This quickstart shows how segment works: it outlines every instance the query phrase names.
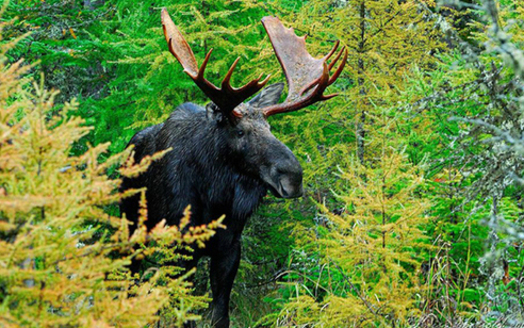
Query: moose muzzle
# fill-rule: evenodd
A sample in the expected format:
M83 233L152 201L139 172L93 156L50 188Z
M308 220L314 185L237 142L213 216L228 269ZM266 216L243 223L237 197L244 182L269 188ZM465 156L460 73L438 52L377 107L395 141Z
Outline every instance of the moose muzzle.
M284 161L280 161L278 164L274 165L268 170L267 174L263 174L262 178L268 185L270 190L276 197L283 198L297 198L303 196L304 193L302 180L303 178L302 169L299 163L294 156Z

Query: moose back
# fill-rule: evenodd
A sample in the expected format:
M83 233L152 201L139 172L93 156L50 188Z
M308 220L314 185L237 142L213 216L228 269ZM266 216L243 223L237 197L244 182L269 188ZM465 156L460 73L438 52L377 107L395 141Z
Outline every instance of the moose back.
M210 279L212 291L212 327L229 327L229 303L232 286L239 265L241 248L240 241L242 231L248 218L257 207L268 190L277 197L290 198L300 197L303 193L302 178L302 168L293 153L271 133L267 118L275 114L299 110L316 102L328 99L336 95L323 95L324 90L335 81L343 70L347 57L347 51L343 47L330 62L338 47L338 42L327 56L316 60L306 51L305 38L297 37L292 29L285 29L277 18L265 17L262 22L268 34L276 55L285 73L288 84L288 95L284 103L278 103L284 84L278 83L264 88L269 78L262 80L258 78L237 89L231 86L230 80L238 59L233 64L223 80L220 88L205 79L204 72L210 58L210 50L200 68L190 47L165 10L162 9L162 22L169 49L182 65L184 70L211 101L204 107L189 103L185 103L174 110L165 122L145 129L137 133L130 142L134 147L135 160L139 161L144 157L166 149L173 148L161 159L151 164L147 172L138 177L124 179L122 189L146 187L148 215L147 226L151 228L164 218L170 226L178 224L186 207L191 204L191 225L202 225L225 215L224 223L228 229L221 229L208 241L203 249L196 248L193 254L193 260L184 264L188 269L195 266L201 256L210 256ZM139 195L124 200L121 204L121 209L132 222L138 220ZM332 75L330 71L342 57L342 62ZM245 100L259 93L250 101Z

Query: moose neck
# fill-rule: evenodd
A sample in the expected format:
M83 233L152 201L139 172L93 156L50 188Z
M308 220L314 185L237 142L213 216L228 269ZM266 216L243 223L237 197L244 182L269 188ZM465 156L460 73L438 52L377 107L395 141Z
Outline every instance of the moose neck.
M170 172L178 172L185 179L179 179L181 185L176 188L180 191L180 195L172 195L184 198L189 194L188 201L193 202L192 207L193 216L198 216L207 221L216 219L222 215L226 215L225 223L228 229L241 230L247 219L257 207L265 194L267 189L264 183L254 175L243 171L230 147L230 131L224 127L224 122L218 122L208 117L204 109L192 104L185 104L175 110L165 124L160 134L158 149L174 148L164 157L162 165L171 166ZM174 142L176 140L185 140L183 144ZM166 185L172 182L166 181Z

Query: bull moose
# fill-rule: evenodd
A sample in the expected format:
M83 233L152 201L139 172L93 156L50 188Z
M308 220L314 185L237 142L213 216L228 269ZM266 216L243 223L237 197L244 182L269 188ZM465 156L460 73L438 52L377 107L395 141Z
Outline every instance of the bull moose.
M208 241L203 249L195 248L190 262L184 264L186 268L194 267L201 256L210 256L210 278L212 293L212 327L229 327L229 309L230 293L239 264L241 248L240 239L247 220L269 190L277 197L294 198L303 196L302 169L293 153L271 133L267 118L272 115L299 110L314 103L332 98L337 95L323 95L325 89L339 77L347 60L347 51L344 46L337 53L338 41L328 55L320 59L313 58L306 50L305 37L297 37L293 30L285 28L276 17L263 17L262 22L286 76L289 91L285 102L278 104L283 88L283 82L264 87L270 78L261 80L262 76L237 89L231 86L230 80L239 59L234 62L223 80L220 89L203 76L212 51L211 49L199 68L192 50L164 8L161 14L164 33L170 51L181 64L187 74L211 101L205 108L191 103L186 103L176 108L165 122L145 129L135 134L130 142L134 147L134 156L136 161L161 150L172 148L163 158L151 164L147 171L138 177L124 179L122 189L146 187L148 215L147 226L151 228L164 218L170 226L178 224L186 207L191 204L191 225L203 225L225 214L224 223L228 229L221 229ZM121 202L121 209L132 222L138 219L139 197L135 195ZM342 57L341 62L333 74L329 73ZM246 102L245 101L260 91L258 95Z

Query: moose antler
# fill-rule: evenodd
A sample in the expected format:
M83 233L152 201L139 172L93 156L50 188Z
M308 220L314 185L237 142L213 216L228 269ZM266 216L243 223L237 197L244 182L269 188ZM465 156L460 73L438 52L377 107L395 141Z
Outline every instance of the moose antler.
M305 37L297 37L292 28L286 29L277 17L263 17L262 22L268 34L276 55L282 67L285 74L289 89L288 96L285 102L267 107L263 109L264 116L268 117L275 114L295 111L310 105L316 102L326 100L334 97L338 94L334 94L325 96L323 93L328 86L335 82L341 73L346 63L348 54L347 50L343 46L333 61L328 66L327 62L333 55L336 51L339 45L338 41L328 55L320 59L315 59L308 53L305 43ZM330 77L329 72L341 58L344 53L344 58L335 73Z
M165 8L163 8L161 15L164 32L165 37L168 43L170 52L175 56L182 65L185 71L194 81L205 94L212 101L225 113L232 113L240 117L240 114L233 112L235 107L262 89L268 81L270 76L260 82L262 75L258 78L237 89L232 87L230 83L231 77L240 57L235 60L223 80L220 89L203 77L213 49L208 52L201 67L199 68L193 52L191 48L173 22Z

